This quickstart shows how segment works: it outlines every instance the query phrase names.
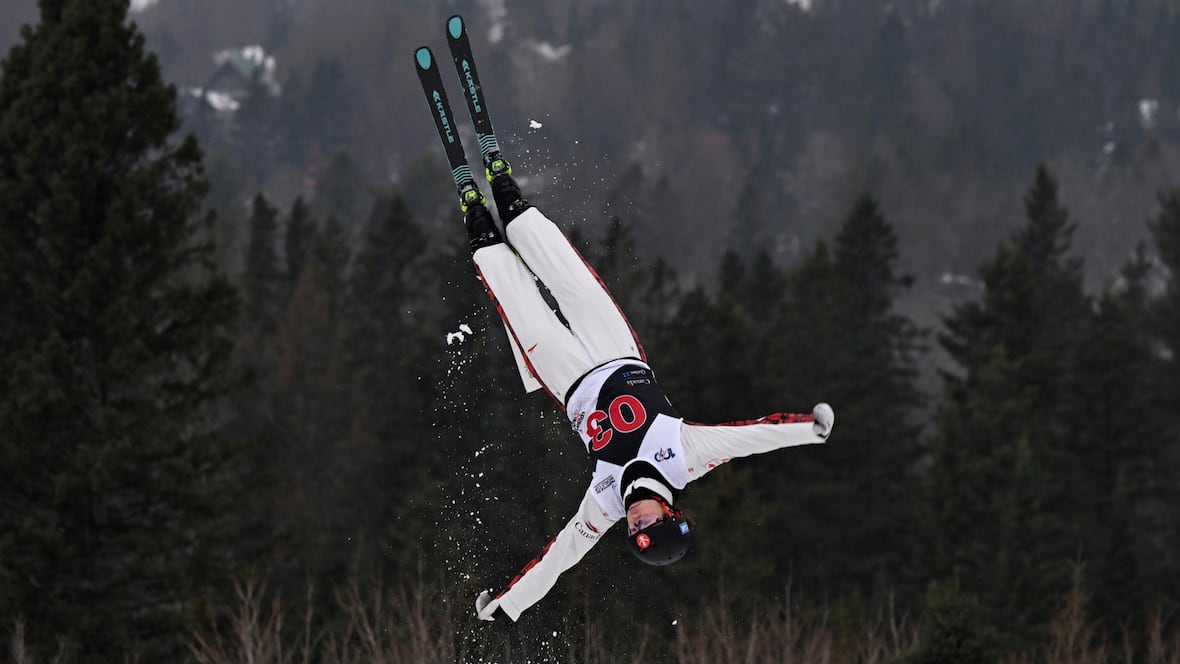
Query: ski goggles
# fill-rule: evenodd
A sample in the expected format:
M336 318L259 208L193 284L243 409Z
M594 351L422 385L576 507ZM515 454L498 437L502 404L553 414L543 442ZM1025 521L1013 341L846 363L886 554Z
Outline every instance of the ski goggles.
M638 532L664 521L670 517L661 515L645 515L638 520L633 526L629 524L628 535L633 535Z
M665 501L657 499L657 503L662 507L664 514L660 515L645 515L639 518L634 525L628 524L628 536L631 536L643 530L658 524L671 518L677 517L681 514L679 510L673 510Z

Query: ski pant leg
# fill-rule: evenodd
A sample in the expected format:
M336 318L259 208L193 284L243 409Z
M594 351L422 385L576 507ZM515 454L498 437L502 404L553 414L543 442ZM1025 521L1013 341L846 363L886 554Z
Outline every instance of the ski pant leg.
M563 397L573 383L595 366L583 343L561 322L542 296L533 275L508 244L500 243L477 250L473 257L479 276L506 324L512 338L510 342L517 345L530 371L536 376L548 393L564 406Z
M645 359L645 354L632 328L603 283L554 223L533 206L508 224L506 231L509 242L515 247L526 264L552 293L571 329L589 352L592 367L617 359L629 357Z

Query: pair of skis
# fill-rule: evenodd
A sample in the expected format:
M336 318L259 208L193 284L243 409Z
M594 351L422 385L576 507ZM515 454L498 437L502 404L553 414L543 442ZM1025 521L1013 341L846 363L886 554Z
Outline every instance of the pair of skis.
M444 87L436 58L428 47L420 47L415 52L416 69L446 155L459 196L461 210L466 213L471 205L486 204L486 200L475 181L465 153ZM475 131L484 168L490 181L495 173L510 172L502 158L500 149L496 139L472 54L466 26L461 16L456 15L448 19L446 26L447 40ZM504 323L522 383L527 393L543 387L531 372L513 335Z
M415 51L416 69L447 157L463 211L471 205L485 201L469 166L443 84L437 61L430 48L423 46ZM476 69L465 23L460 15L455 15L448 19L446 26L448 44L475 131L485 170L489 170L501 156Z

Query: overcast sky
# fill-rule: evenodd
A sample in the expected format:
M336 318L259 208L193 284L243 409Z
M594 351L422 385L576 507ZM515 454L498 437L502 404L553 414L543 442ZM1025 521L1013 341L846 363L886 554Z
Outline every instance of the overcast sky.
M37 5L37 0L4 0L5 8L0 13L0 57L6 56L8 49L19 39L19 30L21 25L35 22L39 15Z

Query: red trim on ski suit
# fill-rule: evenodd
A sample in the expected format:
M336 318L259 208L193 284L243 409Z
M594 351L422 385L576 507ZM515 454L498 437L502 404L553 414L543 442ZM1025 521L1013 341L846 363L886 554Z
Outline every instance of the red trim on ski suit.
M511 342L521 350L521 357L529 371L547 393L561 405L560 400L542 379L532 363L528 353L524 352L523 346L498 300L479 267L475 264L476 273L496 310L505 324L512 337ZM562 406L564 412L564 404Z
M744 426L762 424L787 424L805 422L815 422L815 415L811 413L781 413L775 413L756 419L734 421L715 424L707 424L696 422L686 420L684 423L697 426Z
M647 356L642 344L629 320L622 310L617 301L602 279L595 270L576 247L566 238L567 242L595 279L614 305L618 311L620 316L626 324L634 340L642 361L647 364ZM613 358L616 359L625 359L623 358Z
M555 536L534 558L521 569L500 593L497 594L496 599L498 599L508 592L523 576L539 563L552 546L556 540Z

